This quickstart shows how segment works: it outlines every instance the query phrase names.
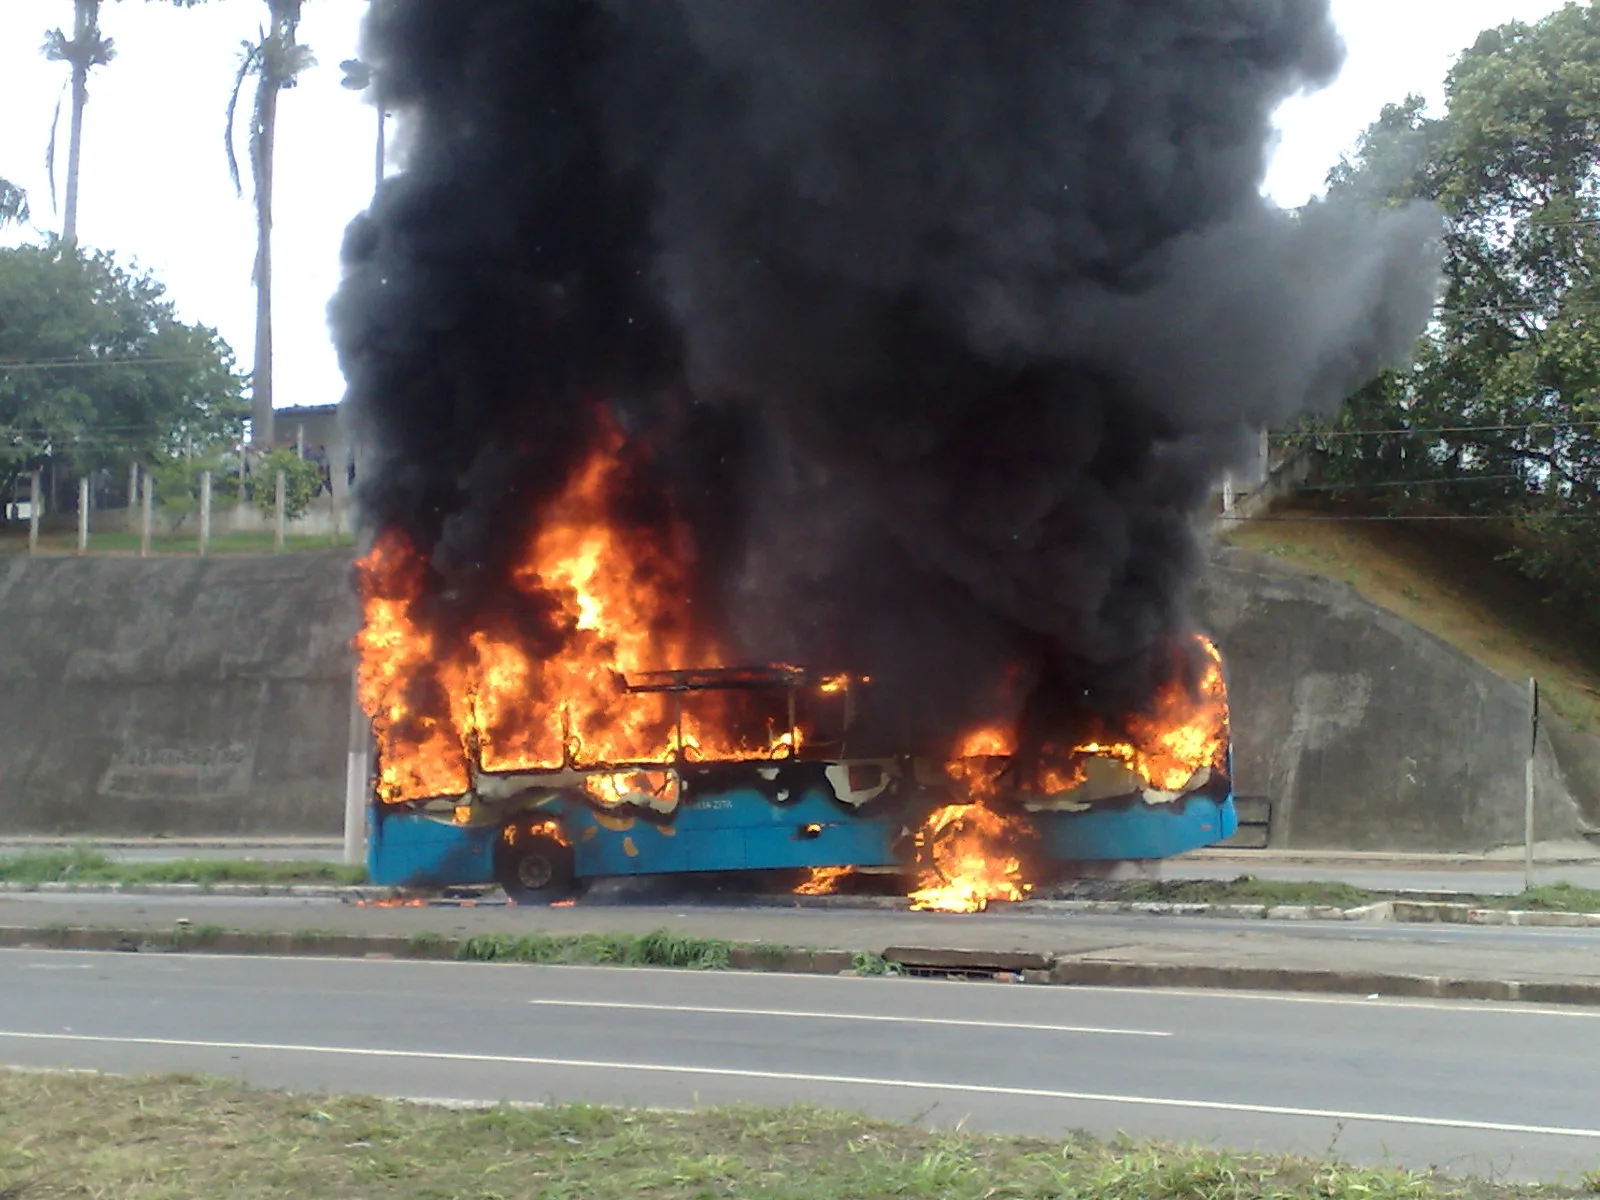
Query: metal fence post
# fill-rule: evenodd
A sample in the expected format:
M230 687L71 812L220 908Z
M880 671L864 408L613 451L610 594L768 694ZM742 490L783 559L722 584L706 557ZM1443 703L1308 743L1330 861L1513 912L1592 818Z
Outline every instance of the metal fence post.
M286 483L286 475L283 470L279 470L276 475L275 486L275 514L274 545L275 551L283 551L285 543Z
M212 497L212 473L207 469L201 473L200 486L200 509L199 554L204 557L209 551L211 533Z
M30 496L29 519L28 550L30 554L36 553L39 539L41 495L41 473L36 469L30 476Z
M1525 890L1531 890L1534 885L1534 827L1535 805L1535 769L1538 737L1539 715L1539 697L1537 680L1530 678L1529 685L1531 733L1530 746L1526 764L1524 830L1525 850L1524 862L1525 874Z
M153 518L153 481L148 472L144 472L142 478L142 499L140 529L140 556L144 557L149 555L151 547L151 537Z
M85 476L79 480L78 543L77 552L80 556L87 552L88 542L90 505L91 495L89 478Z

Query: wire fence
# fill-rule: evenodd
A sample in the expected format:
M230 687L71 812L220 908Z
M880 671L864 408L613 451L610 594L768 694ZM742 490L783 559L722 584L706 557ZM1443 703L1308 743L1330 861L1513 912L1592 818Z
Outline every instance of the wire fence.
M164 490L156 475L135 465L130 474L126 503L119 507L98 506L90 475L78 478L74 504L55 513L47 499L43 471L29 472L18 497L6 506L6 516L17 526L24 526L27 553L137 553L143 557L158 553L191 553L203 556L216 552L302 549L353 544L356 521L351 494L328 486L297 496L289 468L275 469L267 480L258 473L251 488L220 488L216 471L196 469L191 488L180 473L168 472Z

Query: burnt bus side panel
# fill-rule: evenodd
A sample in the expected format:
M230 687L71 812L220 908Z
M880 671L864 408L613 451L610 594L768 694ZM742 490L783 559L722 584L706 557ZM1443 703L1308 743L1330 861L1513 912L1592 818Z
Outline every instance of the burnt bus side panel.
M440 887L456 885L486 884L493 881L493 852L500 830L492 826L462 826L401 807L379 805L372 806L367 855L369 880L373 885L389 887Z
M761 790L746 788L699 796L679 808L669 820L648 820L621 809L603 813L581 804L568 805L563 820L575 848L577 874L587 876L844 866L895 866L891 843L901 824L890 815L856 816L842 809L827 791L809 790L781 804L774 804Z

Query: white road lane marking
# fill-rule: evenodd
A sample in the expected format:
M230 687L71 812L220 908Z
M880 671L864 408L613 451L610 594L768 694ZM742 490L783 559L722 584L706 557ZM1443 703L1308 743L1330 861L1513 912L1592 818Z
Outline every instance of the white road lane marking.
M1209 1000L1224 1003L1257 1003L1295 1004L1394 1010L1438 1011L1479 1015L1560 1017L1593 1020L1600 1019L1600 1008L1558 1007L1526 1001L1452 1000L1437 1001L1396 996L1372 998L1368 995L1350 994L1308 994L1220 988L1127 988L1097 985L1062 985L1063 989L1075 993L1094 993L1109 996L1126 996L1132 994L1148 997L1168 997Z
M529 1005L555 1007L760 1017L782 1019L806 1019L890 1023L1098 1035L1167 1038L1174 1036L1172 1032L1121 1028L928 1017L907 1015L846 1013L808 1010L790 1010L586 1000L548 999L527 1000Z
M668 1064L337 1046L122 1037L0 1030L0 1040L32 1041L396 1059L693 1076L938 1092L1248 1114L1585 1139L1600 1141L1600 1130L1410 1115L1071 1091L925 1080L897 1079Z

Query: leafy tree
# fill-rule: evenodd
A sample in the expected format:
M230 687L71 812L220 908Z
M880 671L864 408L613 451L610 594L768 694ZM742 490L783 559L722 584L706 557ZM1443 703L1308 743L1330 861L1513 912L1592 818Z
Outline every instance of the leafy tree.
M1572 4L1534 25L1517 21L1483 33L1447 78L1447 112L1433 118L1415 96L1387 108L1362 138L1356 154L1330 175L1330 191L1377 206L1418 197L1437 202L1446 217L1444 299L1411 370L1384 376L1350 399L1332 428L1319 431L1333 480L1360 485L1398 511L1515 518L1512 554L1524 570L1577 600L1600 599L1600 217L1600 6ZM1348 436L1354 429L1396 432Z
M25 190L0 177L0 226L10 222L26 222L30 214Z
M260 457L254 470L253 495L260 510L270 517L276 513L276 476L281 470L285 476L285 519L294 520L304 515L321 490L323 480L320 467L316 463L302 458L293 450L279 449Z
M212 476L212 500L214 509L234 503L239 495L239 481L225 448L217 445L198 457L187 454L163 454L156 456L148 466L148 472L153 481L155 498L175 533L186 517L199 511L201 505L202 475L209 470Z
M270 22L255 42L245 42L227 113L225 144L230 173L237 190L243 193L234 140L236 110L245 81L252 76L257 80L248 142L253 181L257 234L257 248L253 276L257 292L255 356L252 380L252 437L256 442L270 446L274 442L272 290L273 170L279 96L282 91L296 86L300 73L316 64L311 50L297 41L303 0L267 0Z
M236 442L242 434L242 380L235 370L232 351L212 328L180 322L161 285L148 274L123 269L110 253L85 254L61 238L42 245L0 250L0 487L22 472L45 467L75 475L179 453L201 453Z

